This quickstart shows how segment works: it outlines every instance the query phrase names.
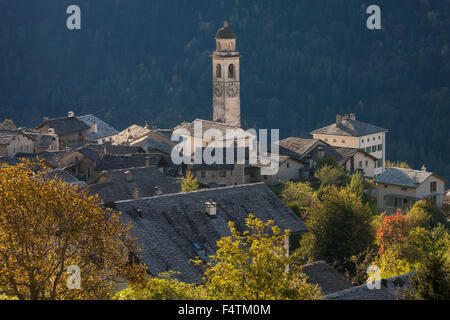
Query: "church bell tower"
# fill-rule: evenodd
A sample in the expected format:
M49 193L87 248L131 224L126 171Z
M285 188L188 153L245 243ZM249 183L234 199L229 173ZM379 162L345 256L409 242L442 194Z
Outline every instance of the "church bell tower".
M239 52L236 51L236 39L235 32L229 26L225 20L223 27L219 29L216 35L216 49L212 55L213 77L213 120L219 122L225 123L234 126L241 127L240 110L240 88L239 63L240 59Z

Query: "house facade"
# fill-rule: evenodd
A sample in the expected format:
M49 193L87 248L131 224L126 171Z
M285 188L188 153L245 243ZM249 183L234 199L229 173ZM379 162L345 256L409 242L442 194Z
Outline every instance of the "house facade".
M430 201L440 207L442 207L444 200L444 191L446 180L431 172L426 171L426 169L421 170L417 170L398 168L388 168L384 173L378 176L376 180L377 194L377 206L379 212L395 213L399 209L406 211L410 209L416 201L425 200Z
M18 153L34 153L34 147L33 140L28 136L22 132L18 130L0 130L0 156L5 157L14 157Z
M78 119L72 111L69 111L67 117L49 119L45 117L43 121L36 129L36 130L46 134L54 134L58 136L59 145L59 149L64 149L68 148L72 146L84 145L87 141L87 134L91 128L84 122Z
M376 176L380 174L385 170L386 148L386 134L388 130L383 128L362 122L356 120L356 115L352 113L349 115L337 115L335 123L325 127L312 131L311 133L314 139L319 139L327 143L332 146L347 148L359 149L371 155L376 158L374 174Z

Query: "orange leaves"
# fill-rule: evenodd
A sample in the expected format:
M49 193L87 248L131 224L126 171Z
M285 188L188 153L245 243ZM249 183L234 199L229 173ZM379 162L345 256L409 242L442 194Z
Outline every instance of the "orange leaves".
M380 226L377 231L377 240L379 247L379 254L383 254L387 247L394 244L400 244L406 242L409 231L409 226L406 219L406 216L401 213L403 212L399 209L395 215L385 216L384 220Z

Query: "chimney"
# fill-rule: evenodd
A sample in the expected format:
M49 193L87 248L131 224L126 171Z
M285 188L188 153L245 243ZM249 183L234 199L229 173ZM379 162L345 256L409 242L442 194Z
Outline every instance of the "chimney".
M48 130L49 134L55 135L55 129L53 128L49 128Z
M147 156L145 158L145 167L149 167L150 165L150 158L151 157Z
M162 188L159 186L155 186L154 189L154 194L157 196L159 196L163 194Z
M43 117L43 120L44 122L49 120L49 118L47 117Z
M346 115L342 116L342 120L349 120L349 115L345 114Z
M130 171L126 171L125 173L124 171L124 176L126 181L129 182L131 182L133 179L132 173Z
M336 115L336 126L340 126L341 125L342 117L340 115Z
M100 158L102 158L107 154L107 150L105 145L102 145L100 148Z
M225 28L229 26L229 25L228 21L224 21L224 26Z
M75 113L73 111L69 111L68 114L68 118L74 118L75 117Z
M325 154L324 149L324 147L323 146L319 146L318 149L318 157L319 159L323 159Z
M138 199L140 198L139 193L139 189L137 187L133 187L132 190L132 195L133 199Z
M424 165L426 164L424 164L421 169L421 171L427 172L427 167Z
M351 113L350 116L350 120L356 121L356 114L355 113Z
M205 202L205 204L206 214L212 217L215 216L216 216L216 211L217 203L211 200L207 202Z
M413 183L417 184L418 182L418 176L416 175L414 175L413 179Z
M91 128L93 133L97 133L98 131L98 126L96 121L94 120L92 124L92 127Z

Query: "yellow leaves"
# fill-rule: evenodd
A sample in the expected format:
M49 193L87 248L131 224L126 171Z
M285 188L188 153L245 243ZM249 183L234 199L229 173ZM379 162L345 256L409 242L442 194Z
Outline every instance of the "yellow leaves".
M1 166L0 174L0 282L7 283L8 288L16 290L15 294L20 298L33 299L71 299L90 298L94 299L107 297L110 287L110 282L107 277L123 272L124 252L135 250L129 227L121 223L117 214L100 206L97 198L89 195L86 190L71 186L58 180L49 180L44 178L45 173L41 171L33 171L38 167L43 168L38 164L25 161L16 166ZM67 277L64 268L73 264L80 265L83 286L81 290L72 291L68 290L65 281ZM99 260L103 267L99 269ZM32 287L40 290L31 290Z

